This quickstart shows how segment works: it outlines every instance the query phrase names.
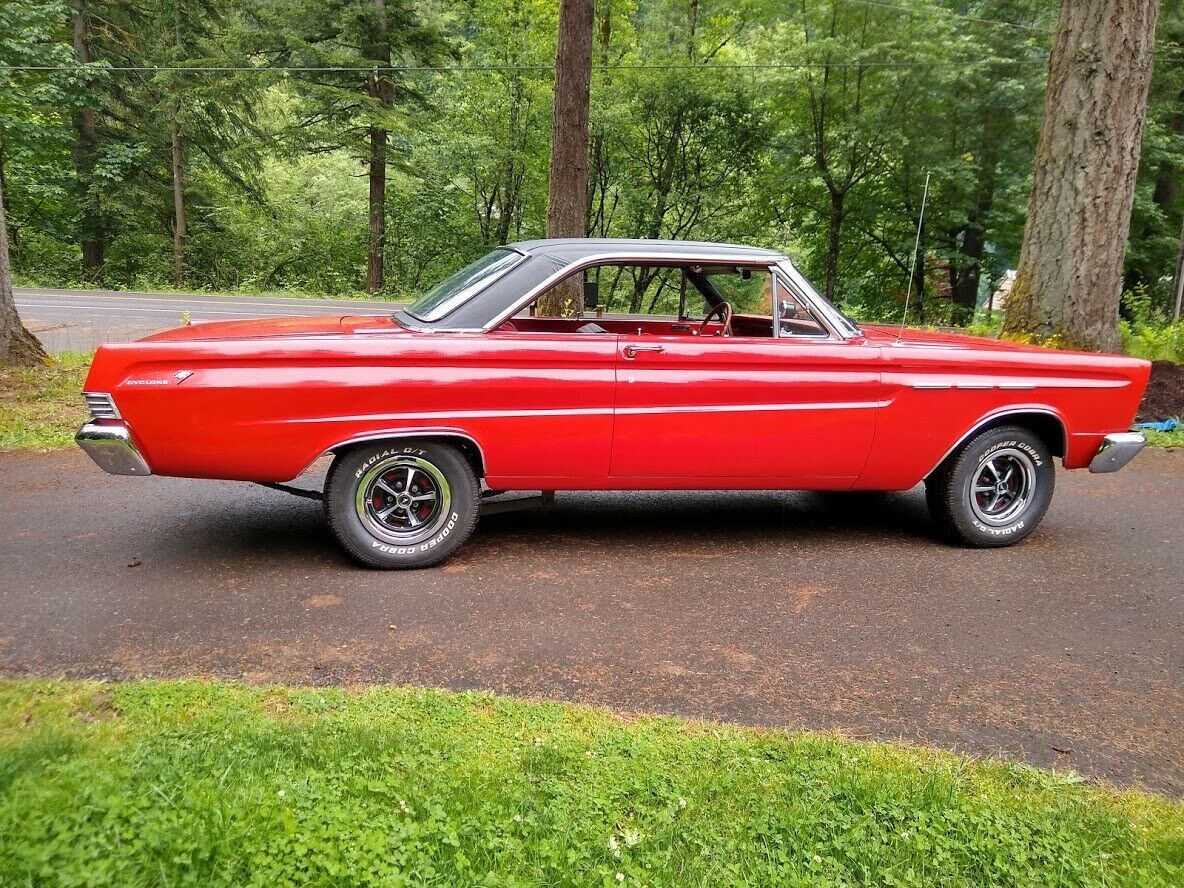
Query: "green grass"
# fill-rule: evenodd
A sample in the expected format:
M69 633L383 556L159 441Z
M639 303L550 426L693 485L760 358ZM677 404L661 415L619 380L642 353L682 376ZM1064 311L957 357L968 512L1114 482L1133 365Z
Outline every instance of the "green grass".
M1184 447L1184 427L1182 427L1170 432L1162 432L1147 430L1143 430L1143 434L1147 437L1148 446L1168 448Z
M260 688L208 682L97 683L6 681L0 692L0 885L573 885L950 885L1184 885L1184 806L1156 796L1087 785L1070 776L905 746L651 718L626 719L592 708L512 701L486 694L379 688L364 691Z
M71 443L79 426L89 415L82 401L81 389L92 358L92 354L64 354L48 360L44 365L30 369L0 368L0 450L24 448L47 449L62 447Z

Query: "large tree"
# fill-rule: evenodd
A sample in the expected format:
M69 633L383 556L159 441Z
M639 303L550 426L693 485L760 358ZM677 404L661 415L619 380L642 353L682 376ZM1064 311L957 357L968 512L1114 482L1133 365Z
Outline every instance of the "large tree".
M45 355L36 338L24 328L16 309L12 282L2 184L0 184L0 366L11 365L32 365Z
M549 188L547 210L547 233L549 237L581 237L586 234L589 133L589 111L594 13L594 0L561 0L556 61ZM561 287L546 295L539 303L539 313L552 315L569 313L571 301L582 298L579 288Z
M1036 158L1018 277L1006 305L1005 332L1048 339L1087 349L1113 351L1121 346L1117 326L1124 257L1144 127L1147 96L1151 78L1158 0L1063 0L1051 51L1042 130Z
M403 0L286 0L254 10L261 28L260 40L264 54L272 63L311 69L303 72L296 83L305 101L298 125L289 131L289 142L297 152L315 152L346 148L364 157L368 179L368 250L366 290L376 294L385 285L388 199L387 190L392 132L401 135L404 107L420 105L424 102L423 78L406 69L434 65L452 54L439 22L429 6Z
M69 107L78 95L75 71L67 70L56 78L44 78L36 72L19 70L24 66L61 65L69 69L71 54L65 32L66 11L63 4L36 0L6 0L0 4L0 365L29 365L45 355L38 340L25 329L16 310L10 260L10 226L5 200L11 194L9 164L34 169L40 178L34 186L21 188L22 203L27 207L35 202L52 203L63 196L52 172L54 167L68 162L68 136L59 108ZM24 216L30 219L36 214L30 210Z
M88 97L75 108L72 117L76 135L74 151L75 181L75 193L78 209L78 240L81 248L83 278L89 282L101 279L105 255L105 240L100 187L94 176L98 153L96 111L93 98ZM90 34L91 22L86 0L71 0L70 23L73 50L77 64L84 67L91 62Z

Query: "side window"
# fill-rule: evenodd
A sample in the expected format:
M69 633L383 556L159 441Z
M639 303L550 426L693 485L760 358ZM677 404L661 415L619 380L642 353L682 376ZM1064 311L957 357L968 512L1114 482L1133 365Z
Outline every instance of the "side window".
M771 315L772 295L772 277L768 268L731 267L712 268L704 269L710 282L723 299L730 303L735 313L757 315L767 317Z
M682 266L629 264L606 264L588 268L561 281L537 299L535 303L520 311L516 317L536 316L537 303L559 294L562 308L561 317L632 317L670 319L703 319L706 308L704 297L688 278Z
M775 287L777 299L777 313L780 336L788 338L799 337L814 337L825 338L830 336L829 331L804 303L781 283L777 282Z
M687 311L702 317L704 306L701 295L686 281L683 268L677 266L631 265L605 265L589 269L587 273L589 300L586 304L589 310L599 309L605 316L624 315L672 319L688 317ZM595 295L596 303L591 303L591 294Z

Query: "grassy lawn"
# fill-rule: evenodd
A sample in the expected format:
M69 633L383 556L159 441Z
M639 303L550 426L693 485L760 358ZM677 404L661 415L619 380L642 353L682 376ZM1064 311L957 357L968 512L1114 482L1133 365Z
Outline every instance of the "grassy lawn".
M88 354L64 354L51 359L48 364L32 369L0 368L0 450L22 448L48 449L70 445L78 428L88 415L80 393L92 356Z
M77 682L5 681L0 690L0 884L121 885L801 885L1184 885L1184 805L1148 794L1090 786L1071 776L903 746L649 718L625 719L593 708L512 701L487 694L380 688L361 691L259 688L211 682L104 684Z

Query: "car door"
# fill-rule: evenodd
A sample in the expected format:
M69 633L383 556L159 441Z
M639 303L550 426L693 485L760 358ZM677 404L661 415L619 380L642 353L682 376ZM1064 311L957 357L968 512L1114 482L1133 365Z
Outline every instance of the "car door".
M782 338L622 335L618 341L615 419L610 469L614 478L652 479L652 486L683 486L690 483L706 488L816 487L842 489L853 484L868 457L881 397L880 351L857 340L790 336Z
M486 451L488 483L502 487L543 487L552 479L604 478L608 475L615 380L615 336L544 332L536 333L494 332L478 337L457 337L456 351L447 358L448 376L433 381L434 398L453 407L457 417Z

